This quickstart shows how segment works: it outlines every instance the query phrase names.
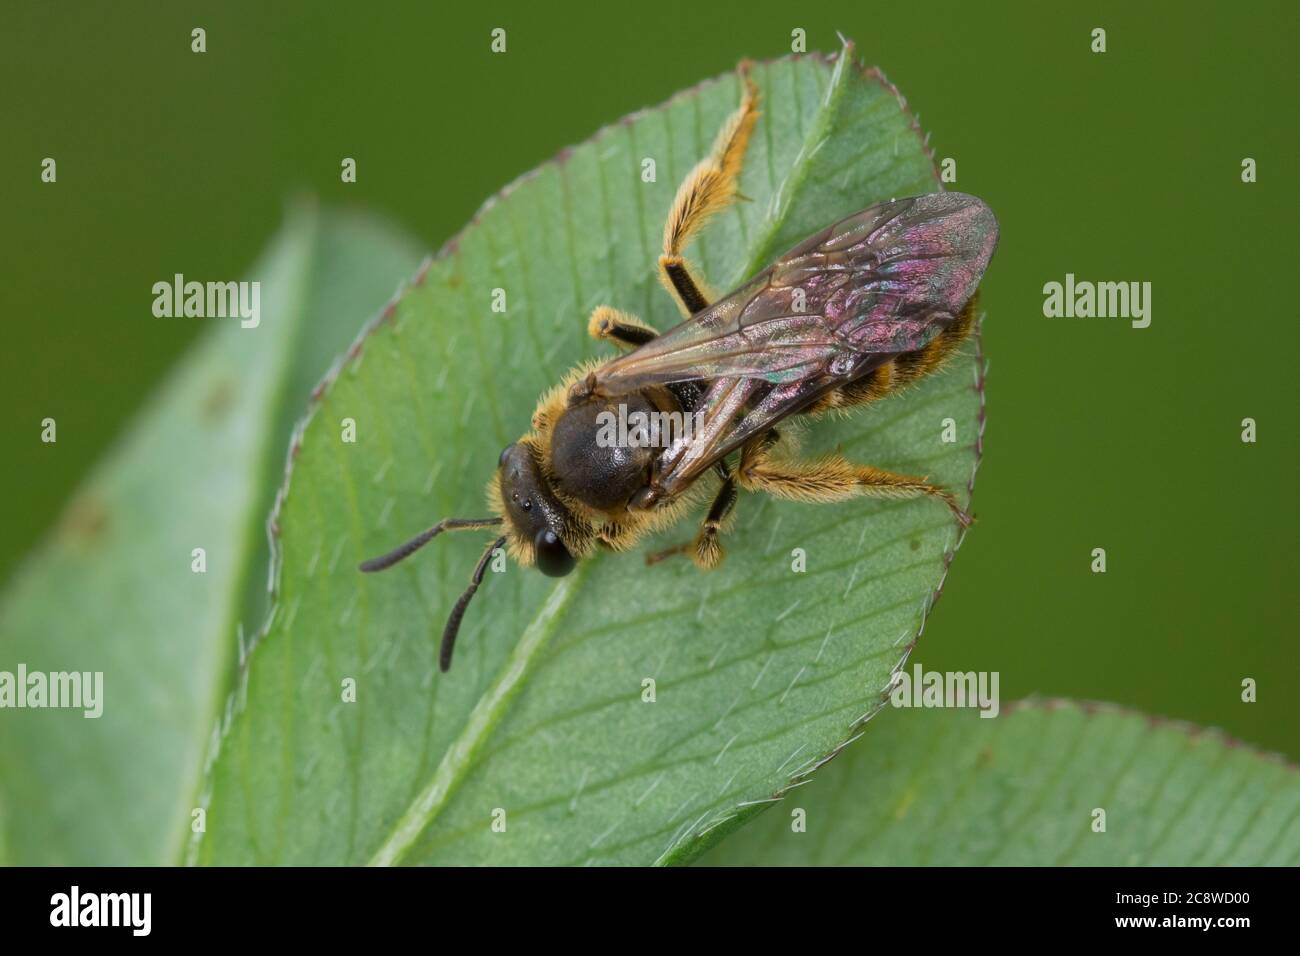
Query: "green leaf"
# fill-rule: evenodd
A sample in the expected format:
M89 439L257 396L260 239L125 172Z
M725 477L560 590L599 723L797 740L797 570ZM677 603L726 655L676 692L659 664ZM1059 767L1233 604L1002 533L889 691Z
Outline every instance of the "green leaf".
M707 865L1094 865L1295 865L1300 862L1300 773L1279 758L1261 755L1217 733L1099 705L1054 701L1029 701L988 720L973 710L908 710L873 724L867 734L806 788L799 789L747 829L743 839L728 841L700 858ZM793 832L796 808L805 811L805 832ZM1104 810L1105 832L1093 830L1097 809Z
M586 336L586 316L601 302L634 312L663 329L679 320L653 272L663 224L678 182L707 151L716 130L739 102L739 81L729 74L618 123L507 188L439 257L331 384L309 422L279 516L283 556L275 618L252 659L213 774L207 829L195 858L207 863L653 863L685 860L779 793L856 733L919 630L959 538L952 516L935 501L805 506L741 497L723 568L705 575L683 560L646 567L640 553L598 556L558 583L526 568L490 574L468 614L450 674L436 673L437 636L486 540L482 534L448 535L391 572L362 576L355 566L443 517L484 513L484 488L502 447L526 431L537 397L578 360L611 352ZM743 201L713 222L689 253L716 289L728 288L802 237L877 201L938 187L922 137L891 86L847 60L807 57L756 66L763 108L741 181ZM879 466L926 474L964 494L973 477L981 410L970 351L941 375L852 419L824 422L806 433L807 450L834 448ZM650 543L660 547L693 534L693 520ZM355 445L339 440L344 417L359 423ZM956 421L958 442L940 441L944 418ZM507 314L490 311L496 288L507 291ZM807 573L791 572L795 547L807 552ZM645 679L656 680L656 703L641 701ZM646 158L656 160L656 182L641 181ZM342 702L346 680L356 681L356 702Z
M124 334L147 335L149 322L202 321L214 327L179 364L74 498L49 540L17 573L0 604L0 670L103 672L103 716L87 719L80 710L0 710L0 801L6 862L26 864L152 864L180 862L216 719L233 679L241 628L252 633L265 614L268 553L264 526L293 422L301 412L321 371L355 334L360 320L385 300L419 260L409 241L362 215L317 212L302 205L248 278L261 281L260 324L244 329L236 318L158 319L150 315L146 288ZM205 549L206 573L191 572L194 548ZM61 429L59 441L76 440Z

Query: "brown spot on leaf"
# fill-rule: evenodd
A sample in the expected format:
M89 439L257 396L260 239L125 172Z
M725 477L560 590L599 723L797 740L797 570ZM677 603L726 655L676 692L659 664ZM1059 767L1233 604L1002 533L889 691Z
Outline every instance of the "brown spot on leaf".
M100 498L88 494L75 499L66 509L60 519L57 527L56 536L64 542L83 545L96 543L106 532L109 524L109 513L106 505Z
M201 412L206 421L214 424L220 421L229 410L233 402L234 393L231 381L222 378L211 385L202 401Z

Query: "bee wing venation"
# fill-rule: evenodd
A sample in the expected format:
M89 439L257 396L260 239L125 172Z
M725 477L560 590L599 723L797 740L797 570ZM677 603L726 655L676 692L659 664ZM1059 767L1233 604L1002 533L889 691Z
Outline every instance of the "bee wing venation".
M858 378L895 355L920 349L959 314L976 289L996 245L999 229L990 209L978 198L959 193L936 193L879 204L839 222L805 240L737 290L662 335L597 370L596 383L606 395L626 394L647 387L697 379L707 382L701 427L666 450L660 458L659 487L669 495L690 483L715 462L829 390Z
M732 376L764 379L777 385L834 370L838 377L851 376L865 356L908 352L920 348L957 314L975 290L997 242L997 224L989 208L978 198L959 193L937 193L880 204L846 219L805 240L737 290L648 343L602 367L596 381L607 394L624 394L649 385Z

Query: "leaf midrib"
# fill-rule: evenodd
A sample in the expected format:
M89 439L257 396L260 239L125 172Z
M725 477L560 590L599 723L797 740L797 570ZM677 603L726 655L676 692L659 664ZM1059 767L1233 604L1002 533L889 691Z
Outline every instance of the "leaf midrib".
M373 866L398 865L453 796L488 737L501 720L538 653L542 650L577 586L589 572L590 566L600 558L593 557L579 564L575 571L558 583L516 643L500 674L474 707L457 737L450 743L427 785L420 791L366 865ZM772 213L766 218L767 226L751 244L745 276L761 268L794 203L794 196L803 185L815 148L810 153L809 144L822 137L837 108L852 59L849 46L841 50L822 101L797 154L772 201ZM664 862L671 849L655 862Z
M472 710L460 734L449 746L429 782L400 818L393 831L367 864L371 866L391 866L399 863L454 793L484 742L504 715L510 701L518 691L534 660L554 630L554 625L578 584L586 577L591 562L585 562L558 583L515 645L500 674Z
M782 180L771 201L772 214L767 217L768 226L753 244L744 275L737 277L737 284L765 267L777 253L774 244L807 177L814 156L820 144L827 139L829 129L846 87L847 70L852 68L851 46L846 45L840 50L821 103L803 139L799 152L792 163L789 172Z

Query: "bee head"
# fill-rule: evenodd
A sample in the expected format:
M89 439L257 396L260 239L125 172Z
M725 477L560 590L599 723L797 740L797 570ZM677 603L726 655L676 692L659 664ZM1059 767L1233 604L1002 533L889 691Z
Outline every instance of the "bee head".
M359 570L368 573L382 571L408 558L444 531L493 528L505 531L481 552L468 586L452 607L444 629L439 658L442 671L449 670L456 640L467 606L482 583L490 561L503 545L523 565L535 564L547 576L566 576L575 566L575 553L581 554L591 544L592 532L582 520L577 518L552 491L543 469L539 466L535 440L527 436L502 451L497 470L488 488L493 518L446 518L389 552L361 564Z
M540 465L536 451L531 442L519 441L508 446L501 452L491 494L494 507L505 521L505 528L513 546L512 551L523 564L534 564L546 575L556 577L567 575L575 566L574 550L568 544L574 538L572 513L554 493Z

